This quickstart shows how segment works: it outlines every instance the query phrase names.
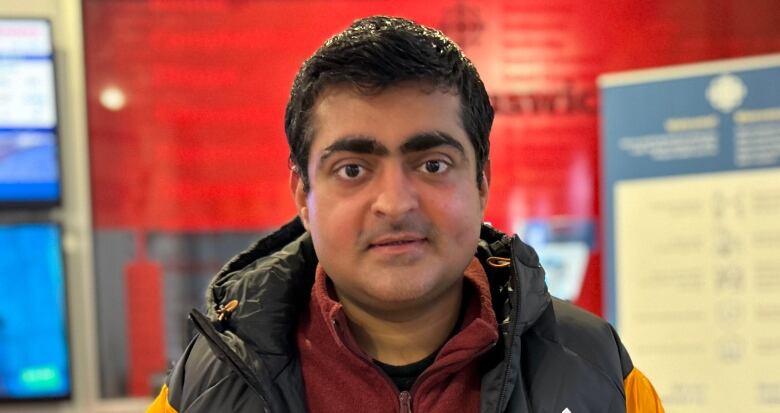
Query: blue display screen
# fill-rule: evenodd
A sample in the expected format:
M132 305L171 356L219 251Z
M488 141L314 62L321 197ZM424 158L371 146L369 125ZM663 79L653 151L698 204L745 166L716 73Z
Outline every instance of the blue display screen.
M56 142L56 137L53 131L41 131L37 132L21 131L6 131L0 130L0 202L52 202L58 200L60 189L59 180L58 157Z
M51 43L51 28L47 20L33 19L0 19L0 108L0 204L53 204L60 201L60 174L57 132L57 113L53 51Z
M68 397L71 389L64 280L64 274L59 227L51 224L21 224L17 225L0 225L0 312L0 399L12 400Z

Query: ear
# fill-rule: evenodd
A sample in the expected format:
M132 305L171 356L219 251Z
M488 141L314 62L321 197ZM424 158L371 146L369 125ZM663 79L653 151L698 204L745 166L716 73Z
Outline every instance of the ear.
M486 160L481 178L481 184L479 189L479 193L481 206L482 211L484 211L487 205L488 197L489 187L491 176L491 164L490 159Z
M307 202L307 194L304 190L304 185L303 180L296 167L292 167L290 172L289 181L290 188L298 215L307 231L309 228L309 220Z

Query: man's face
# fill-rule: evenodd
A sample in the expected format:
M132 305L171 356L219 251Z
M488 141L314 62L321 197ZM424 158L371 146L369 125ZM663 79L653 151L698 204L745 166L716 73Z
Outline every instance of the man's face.
M475 152L461 123L459 95L413 84L390 87L381 93L367 96L346 87L333 86L325 89L314 106L312 114L313 137L308 167L311 186L308 193L304 192L299 177L294 173L291 182L300 216L311 235L320 263L333 282L340 299L377 311L390 311L432 304L459 287L463 272L476 250L488 189L487 179L483 177L480 189L477 185Z

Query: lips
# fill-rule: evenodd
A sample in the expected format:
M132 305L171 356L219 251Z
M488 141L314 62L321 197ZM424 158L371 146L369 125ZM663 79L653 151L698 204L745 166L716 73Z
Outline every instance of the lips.
M427 241L426 237L416 234L394 234L392 235L382 236L372 241L369 245L369 249L375 248L394 247L400 247L412 244L421 243Z

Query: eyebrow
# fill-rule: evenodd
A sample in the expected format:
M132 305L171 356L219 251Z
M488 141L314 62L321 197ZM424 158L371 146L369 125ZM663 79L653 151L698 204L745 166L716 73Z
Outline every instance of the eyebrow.
M324 149L320 158L321 163L337 152L349 152L382 156L389 154L388 148L380 143L375 139L371 137L359 135L352 135L340 138Z
M362 135L348 135L337 140L323 150L322 154L319 158L321 164L335 153L342 152L348 152L381 156L385 156L390 153L389 149L374 138ZM449 146L454 148L460 152L462 156L465 156L465 151L463 146L460 142L450 135L444 132L438 131L433 131L413 135L406 140L400 147L400 153L406 154L425 151L438 146Z
M401 145L400 149L401 153L406 154L414 152L421 152L439 146L450 146L456 149L465 157L465 151L463 145L453 137L445 132L437 131L433 131L414 135L409 138Z

